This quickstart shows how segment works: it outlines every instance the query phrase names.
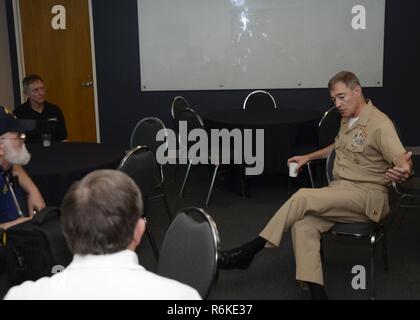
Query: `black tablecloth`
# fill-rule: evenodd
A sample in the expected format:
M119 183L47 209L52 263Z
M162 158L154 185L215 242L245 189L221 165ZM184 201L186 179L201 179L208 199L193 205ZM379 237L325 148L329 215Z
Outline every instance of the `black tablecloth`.
M265 161L264 170L265 173L272 173L277 172L284 173L288 173L287 163L287 159L293 155L293 148L297 145L317 143L318 121L322 116L319 112L284 108L279 108L275 110L244 110L240 109L220 111L209 114L204 118L207 129L217 128L216 129L226 128L230 130L237 128L241 130L248 129L264 129L265 137L265 150L264 157Z
M79 180L88 173L97 169L104 169L106 168L115 169L125 154L123 148L101 144L93 143L81 143L69 142L67 143L54 143L49 147L44 147L40 144L27 144L27 147L32 156L31 160L25 169L31 177L40 190L44 197L47 205L60 205L63 198L69 187L74 181Z

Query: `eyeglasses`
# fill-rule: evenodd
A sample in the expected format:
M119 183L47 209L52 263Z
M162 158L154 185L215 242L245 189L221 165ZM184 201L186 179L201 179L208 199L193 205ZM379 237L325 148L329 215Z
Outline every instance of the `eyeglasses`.
M10 137L0 138L0 140L21 140L22 142L26 140L26 134L24 133L18 133L16 137Z

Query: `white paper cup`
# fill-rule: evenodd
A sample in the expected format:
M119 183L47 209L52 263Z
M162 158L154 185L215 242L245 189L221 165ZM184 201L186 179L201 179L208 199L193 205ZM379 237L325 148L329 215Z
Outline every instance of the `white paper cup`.
M288 164L289 168L289 176L292 177L297 177L298 174L296 170L298 165L298 163L296 162L292 162Z

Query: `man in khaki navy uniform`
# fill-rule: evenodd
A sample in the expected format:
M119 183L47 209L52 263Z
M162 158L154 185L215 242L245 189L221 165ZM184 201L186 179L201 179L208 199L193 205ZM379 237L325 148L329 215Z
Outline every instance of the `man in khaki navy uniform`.
M320 253L320 243L321 233L328 231L336 222L356 222L379 221L389 214L388 193L391 182L403 182L411 175L412 167L411 152L406 152L399 139L392 121L369 101L364 99L359 81L353 73L344 71L334 76L328 84L331 97L342 117L341 126L334 144L307 155L291 157L288 162L298 162L298 171L311 160L327 158L334 147L336 152L333 174L334 180L328 187L317 189L301 189L290 198L277 212L257 238L238 248L222 252L220 266L224 269L244 269L248 267L256 253L266 247L279 246L284 232L291 230L296 263L296 280L307 282L313 299L327 299L323 286L323 274Z

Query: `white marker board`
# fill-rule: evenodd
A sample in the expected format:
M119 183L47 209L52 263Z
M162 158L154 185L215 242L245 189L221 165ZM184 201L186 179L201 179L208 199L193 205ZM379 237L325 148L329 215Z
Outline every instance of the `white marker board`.
M375 87L382 86L384 41L385 0L138 0L141 78L142 91L197 90L303 88L325 88L329 79L340 70L351 70L359 76L363 86ZM364 7L366 28L354 30L353 20L360 17L359 12L352 13L353 8L360 5Z

